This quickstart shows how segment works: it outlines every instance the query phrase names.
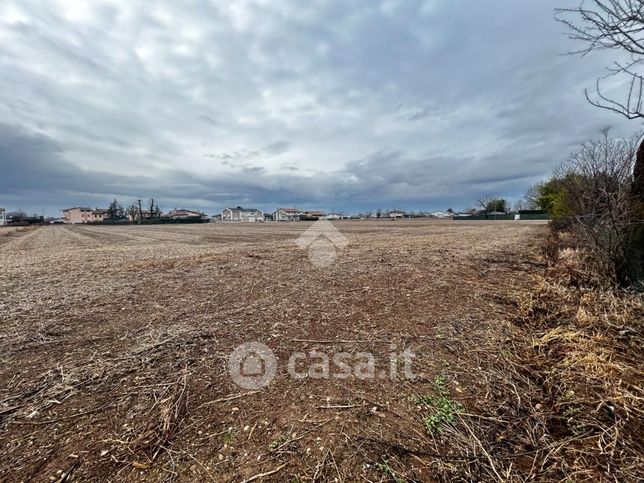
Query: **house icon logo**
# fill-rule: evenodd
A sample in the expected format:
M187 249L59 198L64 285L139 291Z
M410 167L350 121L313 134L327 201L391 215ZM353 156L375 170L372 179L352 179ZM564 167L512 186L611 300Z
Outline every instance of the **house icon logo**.
M229 355L227 363L229 373L235 384L244 389L255 390L268 386L276 374L277 362L275 355L266 345L255 342L250 342L239 346Z
M332 264L336 257L338 249L344 249L348 244L347 238L328 220L321 219L317 221L302 234L296 241L297 245L302 249L308 248L308 255L309 259L314 266L320 268L327 267Z

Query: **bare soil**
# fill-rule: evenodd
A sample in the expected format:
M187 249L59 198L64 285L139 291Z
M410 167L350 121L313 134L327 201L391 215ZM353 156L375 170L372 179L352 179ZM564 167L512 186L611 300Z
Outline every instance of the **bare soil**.
M443 478L446 463L464 458L495 458L495 448L483 448L477 455L442 454L425 422L428 409L417 401L436 392L436 376L444 378L449 397L463 407L461 418L471 417L467 427L476 427L478 407L495 392L484 376L488 362L478 350L495 343L501 353L509 342L507 331L518 311L507 298L530 290L532 273L541 269L535 246L546 228L535 222L356 221L334 223L350 242L329 268L316 268L295 242L310 223L222 224L162 226L53 226L11 235L0 243L0 479L4 481L390 481L433 481ZM286 371L286 360L296 351L371 352L376 359L378 374L389 367L391 350L412 350L414 378L293 379ZM252 392L236 386L227 372L227 356L239 345L250 340L266 344L278 356L277 376L267 388ZM514 465L530 464L519 457Z

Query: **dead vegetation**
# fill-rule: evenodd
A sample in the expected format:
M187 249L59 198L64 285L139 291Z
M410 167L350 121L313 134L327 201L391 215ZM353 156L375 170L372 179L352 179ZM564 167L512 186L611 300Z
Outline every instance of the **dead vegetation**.
M152 227L47 227L13 239L3 247L0 357L1 478L5 480L113 481L394 481L603 479L625 481L640 476L641 416L641 299L589 289L547 267L532 240L546 231L537 225L510 223L349 222L337 224L351 242L329 269L315 270L293 242L307 224ZM269 388L249 392L234 386L226 371L226 356L239 344L253 340L267 343L282 364L293 351L372 352L378 360L388 360L391 344L414 351L415 380L293 379L281 368Z
M27 227L19 226L0 226L0 243L9 239L7 238L17 234L27 232L35 229L38 227L32 226L25 226Z
M625 291L613 291L592 283L592 278L581 275L588 272L583 265L581 254L562 248L564 254L536 282L534 291L519 298L520 315L531 333L531 344L518 353L532 380L538 383L550 415L547 424L548 435L561 443L557 454L541 464L550 464L552 474L575 479L612 479L616 481L641 481L644 477L644 456L642 452L642 416L644 411L642 362L644 354L644 297Z
M485 397L478 399L473 415L455 412L447 431L438 432L433 443L434 450L448 457L437 458L436 473L445 479L520 481L642 481L644 477L644 456L642 446L644 400L642 363L643 359L644 301L643 296L627 292L615 292L594 284L582 262L583 255L564 248L545 272L533 274L532 290L517 291L511 298L518 310L515 319L504 324L505 339L491 338L477 350L483 369L478 373L487 389ZM561 249L556 238L545 241L544 252L549 259ZM419 451L398 447L402 453L418 455Z

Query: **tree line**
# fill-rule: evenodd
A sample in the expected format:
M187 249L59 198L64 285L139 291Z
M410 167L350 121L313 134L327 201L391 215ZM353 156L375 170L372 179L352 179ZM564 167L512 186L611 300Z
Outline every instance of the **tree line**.
M153 198L149 198L144 205L141 199L139 199L132 203L125 209L115 197L107 209L107 221L120 221L128 219L132 221L140 221L146 219L160 218L162 214L162 210L157 201Z

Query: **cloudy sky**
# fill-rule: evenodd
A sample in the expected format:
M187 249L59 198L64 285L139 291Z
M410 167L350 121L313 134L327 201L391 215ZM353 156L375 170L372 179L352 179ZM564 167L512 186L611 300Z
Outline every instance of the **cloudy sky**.
M482 194L498 194L514 200L567 156L572 148L610 124L618 134L632 134L639 126L587 105L582 93L611 60L611 52L581 58L560 55L574 48L553 16L553 7L575 4L569 0L289 0L155 0L1 0L0 5L0 206L54 215L62 208L75 205L105 206L114 196L126 205L136 198L156 197L163 208L201 208L212 214L231 204L274 210L280 206L356 211L377 208L439 209L468 207Z

